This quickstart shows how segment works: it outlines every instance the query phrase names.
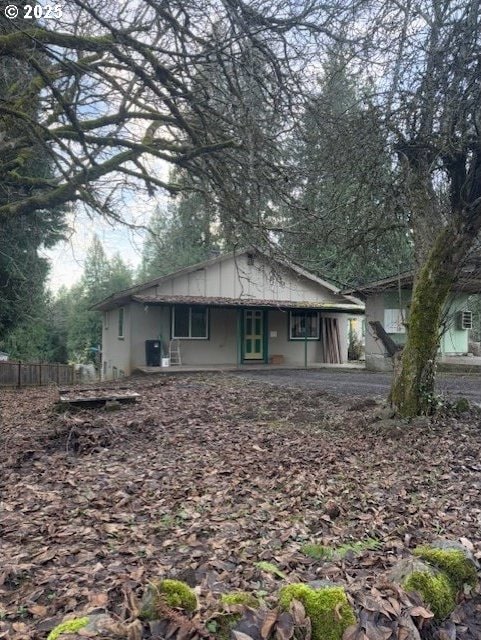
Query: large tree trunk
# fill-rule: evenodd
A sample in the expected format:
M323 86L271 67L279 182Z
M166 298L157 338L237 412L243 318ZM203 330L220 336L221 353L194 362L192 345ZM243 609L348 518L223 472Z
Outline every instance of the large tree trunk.
M403 351L400 366L395 375L390 395L390 401L402 417L409 417L432 413L435 406L435 378L436 360L441 334L441 320L451 287L455 278L460 259L459 244L453 241L453 229L445 229L440 233L424 263L416 275L407 325L407 341Z

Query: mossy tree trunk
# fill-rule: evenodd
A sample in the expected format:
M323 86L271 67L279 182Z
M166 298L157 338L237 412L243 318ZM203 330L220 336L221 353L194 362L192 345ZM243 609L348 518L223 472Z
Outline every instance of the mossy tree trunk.
M435 157L429 147L414 143L399 148L405 171L406 198L411 215L417 266L407 324L407 339L400 361L396 367L390 394L390 401L400 416L409 417L431 414L435 407L435 380L436 362L441 336L441 325L449 294L461 271L466 259L481 231L481 150L471 153L464 152L445 153L442 162L449 187L449 199L439 198L433 186L432 168L435 164Z
M435 375L437 354L440 342L442 317L451 288L455 280L467 238L464 234L456 234L452 228L445 228L436 239L424 263L419 269L414 282L411 303L407 325L407 340L403 351L399 368L395 373L390 395L390 400L399 414L404 417L432 414L435 404Z

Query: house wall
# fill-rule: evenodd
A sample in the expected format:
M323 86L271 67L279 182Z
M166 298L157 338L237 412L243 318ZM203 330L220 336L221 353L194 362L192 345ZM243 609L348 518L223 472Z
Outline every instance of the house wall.
M304 302L320 302L334 305L349 302L346 298L336 294L328 288L282 265L277 266L275 272L267 259L256 255L252 265L246 253L238 256L221 259L195 271L170 277L142 290L144 295L181 295ZM145 341L161 338L166 356L171 335L171 306L147 305L133 302L125 306L124 337L121 341L117 333L118 309L109 310L109 328L103 330L104 376L107 380L114 376L114 371L130 374L137 368L146 365ZM235 365L238 361L238 320L241 309L213 308L209 310L209 339L184 339L180 341L182 365ZM284 355L284 362L289 365L304 365L304 342L288 340L288 313L273 309L268 312L269 321L268 355ZM340 328L342 361L347 363L348 337L348 320L353 314L325 311L322 315L338 318ZM307 341L308 364L320 362L321 350L319 341Z
M131 362L131 369L132 371L141 366L146 366L145 340L161 340L165 356L170 336L169 307L148 306L137 303L131 303L130 307L132 319Z
M256 256L253 265L249 264L247 255L243 254L236 258L230 257L190 273L184 274L169 279L145 290L141 293L148 295L163 294L238 298L240 297L262 299L290 301L321 301L334 304L339 303L339 297L328 289L286 268L279 267L275 272L264 258Z
M102 379L111 379L131 374L131 367L130 354L131 350L132 322L131 305L126 305L124 308L124 321L123 338L119 338L118 334L119 318L119 308L115 308L103 313L102 324L103 324L102 335ZM106 313L108 318L108 325L106 325Z
M103 370L103 379L110 379L124 375L130 375L136 368L146 366L145 341L161 339L165 356L167 351L171 333L171 306L146 306L136 303L124 306L124 339L118 339L118 309L109 310L109 328L103 328L103 341L106 366ZM182 365L236 365L238 361L238 320L241 310L235 309L211 308L209 312L209 340L182 339L180 342ZM267 317L268 355L283 355L285 365L304 367L304 340L289 340L288 311L268 310ZM347 339L349 314L333 313L322 313L323 317L337 317L339 324L341 339L341 352L342 362L347 362ZM309 365L321 362L321 344L319 340L307 341L307 361Z
M366 316L366 339L365 343L366 357L366 368L371 370L388 371L392 370L392 359L388 357L381 341L376 339L369 325L369 321L379 321L384 325L384 309L406 309L411 299L411 289L402 291L400 300L398 291L394 291L372 294L367 297L365 310ZM446 307L447 321L447 330L441 338L440 349L441 360L446 355L459 355L468 352L468 331L459 329L456 322L457 311L466 308L468 295L461 293L452 297ZM404 344L406 340L406 333L390 333L391 338L398 344Z

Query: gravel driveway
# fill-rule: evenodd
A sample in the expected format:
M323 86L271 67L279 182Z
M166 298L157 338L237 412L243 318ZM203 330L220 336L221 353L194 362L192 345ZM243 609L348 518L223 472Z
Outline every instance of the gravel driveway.
M365 371L361 370L324 370L257 370L236 372L235 375L276 385L317 389L338 395L359 396L387 396L390 387L391 373ZM437 389L448 397L465 397L472 401L481 403L481 375L475 374L446 374L438 374Z

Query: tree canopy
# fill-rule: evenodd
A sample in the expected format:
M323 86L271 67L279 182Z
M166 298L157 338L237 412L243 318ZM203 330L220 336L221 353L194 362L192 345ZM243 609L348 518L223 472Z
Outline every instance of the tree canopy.
M36 25L23 18L22 3L17 20L0 19L0 60L23 67L22 80L11 84L0 105L1 144L0 178L10 198L0 206L0 218L9 218L81 200L104 214L121 217L119 205L126 191L142 184L150 191L160 188L176 194L180 186L162 177L162 163L181 168L202 179L222 197L224 207L242 205L224 175L230 171L234 176L250 159L244 119L240 117L247 93L240 91L232 70L242 69L242 77L249 80L249 96L255 90L265 103L270 102L278 112L287 114L292 105L298 46L335 19L313 1L294 2L257 0L249 3L227 0L145 0L135 3L124 0L73 0L63 9L63 16ZM41 176L24 169L36 148L40 148L46 161L54 167L54 176ZM4 136L11 125L21 132L10 140ZM35 114L30 111L32 95L39 105ZM348 10L338 10L338 20L347 19ZM265 148L265 166L279 172L270 162ZM217 73L208 74L213 63ZM263 84L268 73L270 85Z

